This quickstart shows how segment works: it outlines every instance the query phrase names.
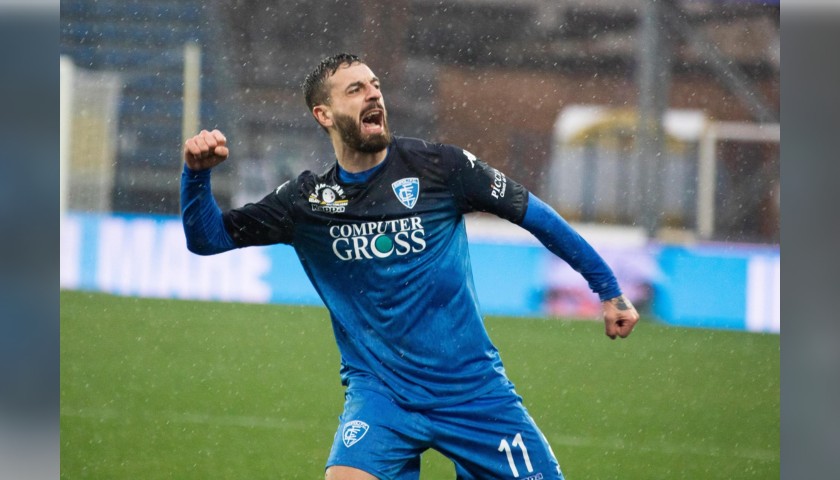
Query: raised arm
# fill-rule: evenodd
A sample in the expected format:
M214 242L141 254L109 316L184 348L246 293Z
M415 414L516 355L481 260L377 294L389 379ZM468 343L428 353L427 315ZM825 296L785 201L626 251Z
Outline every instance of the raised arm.
M181 177L181 190L180 195L182 220L188 248L191 252L201 255L210 255L234 249L236 246L224 227L222 213L211 192L210 177L211 168L225 160L229 153L224 135L219 130L204 131L186 141L184 148L184 167Z
M529 193L527 209L521 225L530 232L553 253L565 261L586 279L591 289L598 294L602 302L606 335L613 339L617 337L625 338L630 334L640 317L632 304L622 293L613 273L607 264L588 242L575 231L559 214L533 194Z
M219 130L215 129L212 131L203 130L198 134L189 139L185 142L183 154L185 163L191 170L196 171L209 169L217 165L226 160L229 154L229 150L226 146L226 138Z

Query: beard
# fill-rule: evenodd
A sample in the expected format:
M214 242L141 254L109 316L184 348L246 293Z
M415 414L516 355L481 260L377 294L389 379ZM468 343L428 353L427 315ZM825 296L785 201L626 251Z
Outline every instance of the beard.
M387 120L384 113L382 119L382 132L378 134L370 135L366 138L362 136L360 122L355 118L348 115L338 114L334 114L334 123L344 143L351 148L363 153L376 153L381 151L388 147L391 142L391 134L387 124Z

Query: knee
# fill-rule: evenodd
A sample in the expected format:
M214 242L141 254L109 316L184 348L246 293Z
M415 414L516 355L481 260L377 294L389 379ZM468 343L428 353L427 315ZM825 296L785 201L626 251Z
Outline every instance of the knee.
M327 468L325 474L325 480L379 480L374 476L361 470L352 467L342 466L332 466Z

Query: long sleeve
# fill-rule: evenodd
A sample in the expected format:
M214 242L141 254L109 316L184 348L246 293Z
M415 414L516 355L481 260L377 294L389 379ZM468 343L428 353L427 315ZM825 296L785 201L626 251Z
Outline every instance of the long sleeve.
M550 251L565 261L586 279L592 291L598 294L600 299L604 301L618 296L622 293L612 270L590 244L573 229L559 214L533 194L529 193L527 209L521 226L530 232Z
M187 242L187 247L191 252L201 255L211 255L231 250L237 247L233 240L224 227L222 213L211 192L210 179L210 169L199 171L190 170L185 164L181 177L181 189L180 193L182 221Z

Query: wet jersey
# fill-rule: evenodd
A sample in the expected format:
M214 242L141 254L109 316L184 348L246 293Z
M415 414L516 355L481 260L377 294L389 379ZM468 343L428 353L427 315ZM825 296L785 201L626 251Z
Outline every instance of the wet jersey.
M364 183L342 183L337 165L321 175L307 172L281 186L260 201L223 213L224 227L237 247L283 243L292 245L312 283L329 310L341 358L341 378L345 385L379 391L406 408L423 409L456 404L508 383L498 351L490 341L481 318L472 275L463 214L475 211L489 212L516 223L521 223L528 204L528 192L520 185L461 148L395 136L380 168Z

